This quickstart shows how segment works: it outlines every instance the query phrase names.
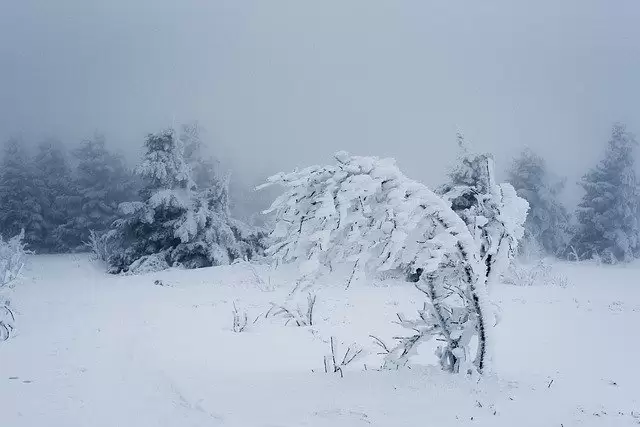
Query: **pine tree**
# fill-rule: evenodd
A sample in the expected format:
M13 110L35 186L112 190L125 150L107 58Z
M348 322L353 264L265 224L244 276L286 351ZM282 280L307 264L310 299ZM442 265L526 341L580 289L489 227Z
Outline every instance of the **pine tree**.
M59 235L58 228L64 224L73 212L71 208L76 197L76 193L65 151L60 143L54 140L47 140L39 144L34 160L36 183L42 209L43 223L43 239L39 252L68 252L70 249L68 241Z
M77 197L73 200L72 207L73 212L63 226L57 232L64 240L69 241L69 245L77 250L82 249L90 239L90 235L92 231L98 235L102 235L119 216L118 207L121 202L136 200L135 192L137 180L130 172L122 156L107 151L105 140L102 135L96 134L94 138L83 141L80 146L73 152L77 165L75 176L76 177Z
M225 183L199 191L191 175L191 170L184 156L184 147L182 141L176 137L173 129L157 134L149 135L145 143L146 151L136 173L144 180L140 194L141 202L122 203L121 209L125 217L116 221L114 228L104 239L115 248L108 260L111 272L142 271L148 268L164 268L175 265L193 268L229 263L237 258L250 257L260 250L253 239L255 234L228 216L228 194Z
M614 124L604 159L583 177L581 183L585 193L577 209L577 217L579 224L578 232L572 243L578 253L584 258L598 257L607 262L629 261L640 254L640 216L638 183L635 171L634 151L637 143L633 135L627 131L623 124Z
M41 248L44 240L46 230L44 224L43 209L40 203L41 198L38 192L33 165L26 149L21 140L12 137L5 144L2 163L2 168L0 172L0 229L4 238L9 239L25 231L24 240L30 250L37 250Z
M190 168L192 177L197 187L203 189L215 183L224 177L221 174L219 162L214 157L205 146L202 140L202 128L196 123L190 123L182 126L179 138L184 148L184 157L187 164Z
M566 251L570 236L570 218L567 211L558 198L559 194L564 189L564 181L553 182L550 178L546 163L542 157L527 149L522 152L519 157L515 159L509 173L509 181L515 188L519 196L529 201L530 210L525 225L525 240L527 245L541 248L550 255L561 255Z

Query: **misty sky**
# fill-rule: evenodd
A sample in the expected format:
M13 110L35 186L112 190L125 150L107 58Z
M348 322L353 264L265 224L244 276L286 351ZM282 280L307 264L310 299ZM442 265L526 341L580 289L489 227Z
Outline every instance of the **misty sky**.
M621 120L640 135L640 3L636 0L437 1L363 0L244 0L109 0L0 0L0 138L21 134L33 140L52 134L74 143L100 129L112 144L133 153L140 147L145 134L179 122L197 120L206 128L218 154L252 177L328 160L332 153L343 148L355 153L396 157L406 174L433 184L440 181L444 169L455 157L455 130L461 130L477 149L494 151L500 166L524 145L537 149L559 173L575 178L601 154L613 121Z

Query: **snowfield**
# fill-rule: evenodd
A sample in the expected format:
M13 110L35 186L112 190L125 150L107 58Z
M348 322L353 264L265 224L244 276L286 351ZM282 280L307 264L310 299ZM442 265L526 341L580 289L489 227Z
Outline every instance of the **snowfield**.
M640 265L616 267L587 264L557 264L554 271L566 278L566 285L526 286L500 285L492 289L492 299L501 307L494 335L494 374L475 381L427 366L380 372L381 356L370 334L392 344L392 337L407 332L394 323L398 311L412 318L423 301L421 293L405 282L353 283L345 290L345 279L331 279L318 288L313 327L285 326L285 318L266 315L272 303L283 304L293 285L294 270L244 264L195 270L172 270L139 276L109 276L86 255L32 256L23 275L10 294L17 317L17 335L0 345L0 410L4 427L173 426L265 426L437 426L624 426L640 424L640 334ZM336 342L337 359L342 359L349 346L362 353L340 373L324 373L324 357L331 354L330 337ZM233 332L233 304L249 318L245 332ZM417 362L429 362L433 356L431 349L423 349Z

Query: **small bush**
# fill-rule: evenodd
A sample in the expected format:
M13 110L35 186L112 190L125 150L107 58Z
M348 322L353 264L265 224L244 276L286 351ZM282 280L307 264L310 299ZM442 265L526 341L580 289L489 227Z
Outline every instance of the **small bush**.
M24 259L26 254L24 240L24 231L5 242L0 236L0 289L11 287L13 282L20 274L24 265ZM11 308L9 299L0 295L0 341L6 341L10 336L14 329L15 317Z
M513 262L503 279L505 283L510 285L527 287L532 286L555 286L564 288L568 286L568 280L566 276L555 272L551 264L544 260L540 260L532 264L526 263L514 263Z

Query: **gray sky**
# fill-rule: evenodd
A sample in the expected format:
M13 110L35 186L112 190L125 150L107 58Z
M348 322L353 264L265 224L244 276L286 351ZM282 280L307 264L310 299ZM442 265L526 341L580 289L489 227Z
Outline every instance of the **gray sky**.
M130 152L141 145L144 135L180 121L197 120L207 129L220 157L232 160L238 169L253 176L325 161L337 150L396 157L407 175L436 184L455 155L455 133L459 128L477 149L493 151L502 167L525 144L541 152L558 172L576 178L601 155L613 120L625 121L633 131L640 133L640 3L636 0L435 1L367 0L227 0L39 0L0 0L0 138L19 133L35 140L51 133L74 143L98 129L106 133L109 142Z

